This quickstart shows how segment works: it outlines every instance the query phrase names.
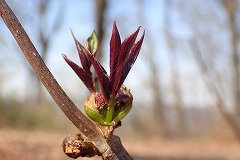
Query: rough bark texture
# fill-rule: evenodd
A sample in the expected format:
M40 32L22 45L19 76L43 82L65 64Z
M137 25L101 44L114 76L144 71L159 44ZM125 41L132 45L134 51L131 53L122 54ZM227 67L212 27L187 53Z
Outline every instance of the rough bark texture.
M63 141L63 150L66 155L70 157L76 159L74 158L83 157L92 157L97 155L101 156L101 155L96 147L91 143L93 142L88 141L84 135L80 134L73 134L75 135L70 135L66 137Z
M112 142L108 144L108 142L104 139L99 131L93 123L85 116L83 114L66 94L57 82L47 67L29 38L26 33L19 21L5 1L6 0L0 0L0 15L11 32L18 44L21 49L25 55L33 69L52 97L64 113L72 122L96 147L101 154L104 159L112 159L116 160L127 159L132 159L126 151L121 144L120 140L116 141ZM108 145L111 144L112 146Z

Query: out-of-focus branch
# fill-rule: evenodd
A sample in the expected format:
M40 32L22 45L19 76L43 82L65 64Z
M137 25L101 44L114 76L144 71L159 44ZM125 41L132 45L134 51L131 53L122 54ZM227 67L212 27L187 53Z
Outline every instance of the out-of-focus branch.
M76 106L72 101L66 94L53 76L47 67L36 49L27 35L25 31L20 23L8 5L4 0L0 0L0 15L11 32L18 44L21 49L25 55L33 69L52 97L64 113L72 122L88 139L88 140L92 141L102 155L103 159L111 159L115 160L128 159L132 159L126 151L121 144L120 139L116 140L114 142L107 142L102 136L96 127L96 125L91 122Z
M237 116L239 116L240 114L240 73L239 66L240 62L238 50L238 44L239 40L238 33L236 18L237 8L237 2L234 0L230 1L222 1L224 7L226 11L228 17L229 31L231 35L231 42L230 40L231 49L232 71L233 72L232 83L234 87L233 88L234 104L236 115Z
M178 68L178 60L177 56L175 43L173 42L174 36L171 32L172 25L172 21L171 12L173 6L173 2L169 0L164 2L165 7L163 8L165 9L164 14L164 25L166 29L165 32L164 36L165 36L166 45L168 46L169 63L171 68L171 83L173 95L174 96L173 105L175 108L177 120L178 128L177 127L178 132L178 136L183 136L183 135L186 131L187 128L185 122L182 99L181 95L180 78Z
M218 108L218 109L233 130L239 142L240 142L240 126L239 126L235 117L235 116L226 111L226 107L224 103L224 101L216 86L214 82L211 78L211 75L209 75L209 70L201 55L201 52L197 44L196 40L192 40L191 42L190 40L190 46L194 53L194 57L199 67L203 77L206 85L208 89L216 99L216 104Z
M102 56L103 58L102 51L102 43L104 36L105 33L104 28L104 15L107 5L107 4L106 0L97 0L96 2L95 0L96 6L96 23L98 39L99 50L98 51L97 57L101 62Z

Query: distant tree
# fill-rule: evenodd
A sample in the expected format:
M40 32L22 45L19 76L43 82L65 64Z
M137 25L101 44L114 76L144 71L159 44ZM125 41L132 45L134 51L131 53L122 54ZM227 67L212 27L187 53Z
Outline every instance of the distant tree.
M105 33L104 27L105 17L105 13L107 6L107 1L105 0L97 0L96 2L95 0L96 10L96 28L97 34L99 41L99 49L98 58L101 59L102 55L102 43Z
M237 14L239 13L239 1L231 0L233 1L214 1L210 2L208 1L204 4L208 3L210 5L198 5L198 2L194 2L190 3L191 7L183 9L183 13L188 16L189 21L188 22L192 30L193 34L192 38L189 41L196 61L204 79L207 87L213 98L215 105L234 131L236 136L240 142L240 94L239 52L238 45L239 41L238 20ZM229 39L224 36L223 33L227 33L231 36ZM227 47L229 50L225 51Z
M37 45L36 45L41 54L43 60L47 62L49 55L49 51L53 42L53 39L59 31L64 21L64 14L63 9L64 11L63 3L55 0L37 0L35 1L27 1L23 3L19 1L9 1L10 4L22 19L23 24L27 26L31 26L32 35L34 35L34 39ZM28 82L32 87L27 86L26 92L29 97L28 99L30 102L34 102L34 104L40 104L44 98L44 94L42 85L38 78L36 78L35 74L31 67L27 65L28 66L27 70L29 74ZM8 49L17 50L19 53L19 48L15 44L17 43L11 43L14 45L9 45L9 41L7 38L2 40L8 42L2 42L7 44ZM25 62L26 62L24 58L20 58ZM29 12L34 13L29 15ZM23 7L26 10L22 10Z
M175 39L171 29L172 29L172 18L171 14L173 2L172 0L167 0L169 1L164 1L165 5L164 6L164 17L165 39L168 50L169 57L169 61L171 68L171 86L173 98L173 102L172 104L175 108L176 116L177 132L176 134L183 136L184 132L186 131L186 127L184 115L182 99L181 92L180 82L181 80L179 74L180 74L178 70L180 64L178 62L178 58L177 56L175 43L173 42L174 40Z

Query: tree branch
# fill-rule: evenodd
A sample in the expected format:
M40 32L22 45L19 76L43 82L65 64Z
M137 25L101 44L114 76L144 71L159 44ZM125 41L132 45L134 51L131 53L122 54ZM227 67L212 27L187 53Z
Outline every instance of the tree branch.
M119 147L117 151L111 144L111 148L107 141L103 138L101 134L96 127L96 125L87 118L76 106L72 101L66 94L56 80L47 67L36 49L27 35L25 31L20 23L8 5L4 0L0 0L0 15L11 32L33 69L52 97L64 113L72 122L88 139L88 140L92 141L102 155L103 159L110 159L121 160L121 154L127 155L124 159L131 159L131 158L123 147L120 141L117 141L115 145L120 145L120 149Z
M216 99L216 105L218 109L223 116L234 132L235 135L239 143L240 143L240 128L236 118L235 119L234 115L228 112L227 113L226 107L224 104L224 100L221 95L216 86L213 79L212 79L210 74L209 73L209 69L204 61L203 57L201 56L201 52L197 44L196 40L191 40L190 42L190 46L194 53L194 57L198 66L199 66L201 72L205 82L206 86L209 91Z

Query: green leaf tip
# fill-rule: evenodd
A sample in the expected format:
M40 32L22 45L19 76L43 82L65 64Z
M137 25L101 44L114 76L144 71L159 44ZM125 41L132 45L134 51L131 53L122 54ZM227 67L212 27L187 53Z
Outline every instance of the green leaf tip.
M89 50L93 55L95 55L98 49L98 38L95 30L94 30L89 38L87 39Z

